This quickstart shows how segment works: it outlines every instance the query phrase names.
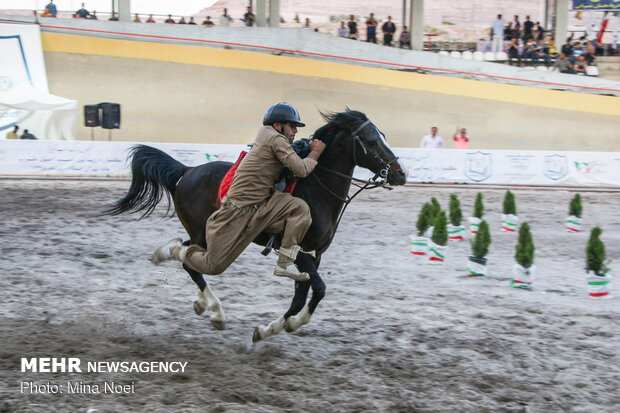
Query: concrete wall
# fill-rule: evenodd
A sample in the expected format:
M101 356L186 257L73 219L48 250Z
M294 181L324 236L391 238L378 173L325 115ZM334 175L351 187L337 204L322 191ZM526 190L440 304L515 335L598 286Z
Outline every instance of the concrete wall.
M392 145L398 147L416 147L432 125L438 126L443 137L450 137L457 125L469 128L472 148L620 151L620 101L614 97L582 94L435 76L260 53L71 35L43 33L43 45L51 93L78 100L81 105L109 101L122 104L122 126L111 134L114 140L199 142L204 143L246 143L251 141L267 107L274 102L285 100L298 106L308 126L297 135L304 138L322 124L318 110L342 110L346 107L363 111L384 131ZM90 129L80 126L78 132L79 139L90 139ZM96 139L107 139L107 131L96 129Z

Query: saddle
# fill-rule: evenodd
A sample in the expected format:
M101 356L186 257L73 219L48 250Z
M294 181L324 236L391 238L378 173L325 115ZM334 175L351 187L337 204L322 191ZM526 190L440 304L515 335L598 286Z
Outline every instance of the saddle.
M218 200L221 201L227 194L235 174L241 162L248 152L244 150L242 150L238 158L228 171L222 180L218 192ZM288 168L284 168L275 186L276 190L292 194L297 184L297 180L292 172ZM309 145L309 139L301 139L293 142L291 146L297 155L302 159L308 156L310 152ZM252 144L247 146L253 146Z
M227 195L236 172L241 162L248 152L243 149L238 158L228 171L222 180L218 192L218 200L221 202L223 198ZM298 182L292 171L285 167L282 172L278 181L275 185L276 190L292 194ZM309 139L300 139L293 142L291 146L297 155L302 159L308 156L310 152L309 145ZM270 238L261 254L266 256L270 253L272 249L279 249L281 242L281 234L269 233ZM253 143L248 146L252 147Z

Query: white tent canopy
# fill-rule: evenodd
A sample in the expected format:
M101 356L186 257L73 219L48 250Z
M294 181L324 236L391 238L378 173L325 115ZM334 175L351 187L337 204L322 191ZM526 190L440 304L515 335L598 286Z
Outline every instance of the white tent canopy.
M12 109L32 111L43 110L73 110L77 109L78 105L77 101L64 98L41 91L28 84L22 83L11 88L4 92L0 93L0 109Z

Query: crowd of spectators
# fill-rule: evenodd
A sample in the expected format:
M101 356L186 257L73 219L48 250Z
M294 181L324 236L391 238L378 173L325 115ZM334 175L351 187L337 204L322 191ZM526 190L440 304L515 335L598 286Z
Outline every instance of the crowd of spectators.
M489 40L479 39L477 50L483 52L505 52L509 58L509 63L542 65L564 73L585 73L583 66L595 65L595 56L602 53L602 47L596 43L596 39L585 35L575 42L571 36L559 51L555 44L553 34L549 35L540 23L532 21L529 14L522 23L518 15L514 15L512 20L506 23L499 13L491 28ZM403 26L396 37L398 29L391 16L387 16L386 21L381 24L371 12L367 18L358 20L354 15L350 15L348 21L341 21L335 31L338 37L375 43L381 42L383 45L411 49L411 34L407 26ZM82 2L82 7L73 13L74 18L97 20L96 11L89 12ZM256 16L248 6L244 15L236 20L249 27L256 25ZM174 18L170 13L162 23L197 25L192 16L187 20L183 17ZM229 26L235 20L225 7L216 22L220 26ZM50 0L41 16L48 17L56 17L58 12L53 0ZM211 27L216 25L209 15L202 22L203 27ZM305 18L302 27L312 29L310 18ZM151 13L144 23L156 23ZM133 21L139 23L144 21L135 13ZM113 12L108 20L117 21L117 15ZM379 29L383 39L377 39ZM366 30L361 29L362 23Z
M603 49L597 42L595 35L585 33L578 40L574 40L574 32L559 49L554 42L554 33L548 34L539 22L530 21L530 16L526 16L526 21L521 24L518 14L514 16L513 21L505 24L500 13L493 23L491 30L491 41L480 40L478 44L477 50L484 52L490 51L495 52L504 51L508 56L510 63L514 62L518 65L529 63L536 65L543 65L561 73L586 74L586 67L595 65L596 54L602 54Z
M406 25L402 28L397 39L396 34L398 29L391 16L387 16L387 20L380 25L371 12L364 22L366 28L365 37L361 39L358 21L354 15L350 15L349 22L341 21L337 30L337 36L355 40L362 40L373 43L378 43L377 32L381 29L382 39L382 44L386 46L396 46L411 49L411 34ZM83 2L81 8L71 14L74 18L98 20L96 12L87 10ZM247 7L244 16L238 20L248 27L256 26L256 17L251 8ZM162 23L169 24L182 24L197 25L192 16L187 21L183 15L176 20L170 13ZM217 25L222 26L229 26L235 19L229 13L225 7L217 20ZM41 17L57 17L57 9L52 0L41 13ZM139 14L134 14L133 22L140 23L157 23L151 13L146 20L142 20ZM216 25L211 16L207 16L201 24L206 27L211 27ZM310 18L305 18L302 27L312 29ZM109 21L118 21L116 13L112 11Z

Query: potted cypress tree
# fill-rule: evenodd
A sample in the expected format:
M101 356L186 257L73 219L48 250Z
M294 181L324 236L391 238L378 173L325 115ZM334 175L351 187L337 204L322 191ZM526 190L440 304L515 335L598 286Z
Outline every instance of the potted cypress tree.
M581 198L578 192L571 200L569 206L569 215L567 218L567 230L570 232L580 232L581 228L582 220L582 209Z
M485 276L487 271L486 266L487 260L485 257L488 251L491 241L491 237L489 227L486 221L482 220L479 226L479 229L471 243L472 254L469 258L467 270L470 277L478 277Z
M590 236L586 250L586 266L589 295L593 298L611 298L610 289L611 275L608 273L609 269L606 264L606 258L605 247L600 238L602 231L601 227L596 227L591 230Z
M476 198L474 206L474 212L472 217L469 217L470 229L471 235L475 235L478 230L484 212L483 197L482 193L478 192Z
M429 260L433 263L442 263L445 261L445 257L447 250L448 239L447 224L447 218L444 210L440 210L439 214L435 218L433 232L429 246Z
M432 236L434 223L436 218L442 210L442 209L438 201L435 197L432 197L431 200L430 221L431 223L425 235L429 238L433 237Z
M509 190L507 190L503 202L502 227L503 231L511 232L515 232L518 222L515 199L514 194Z
M426 202L418 215L418 219L416 225L417 235L411 235L411 253L415 255L427 255L428 250L429 237L425 234L431 225L433 208L430 202Z
M463 241L464 237L465 227L461 225L462 217L462 212L460 206L460 202L456 194L451 194L450 199L449 208L450 222L448 225L448 232L450 240L458 240Z
M535 266L533 265L535 248L533 242L529 224L525 222L520 226L519 233L519 237L515 255L516 263L513 267L513 279L511 282L511 286L517 288L530 289L531 291L535 273Z

